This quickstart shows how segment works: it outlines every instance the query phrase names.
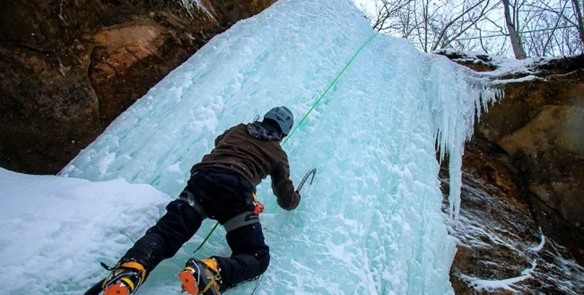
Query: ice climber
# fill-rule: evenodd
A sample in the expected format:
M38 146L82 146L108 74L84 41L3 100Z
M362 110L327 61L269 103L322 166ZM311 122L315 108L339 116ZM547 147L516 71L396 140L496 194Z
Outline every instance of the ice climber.
M213 256L203 259L189 258L179 276L183 291L191 295L200 294L217 294L242 282L257 278L267 269L270 259L269 248L265 241L258 215L264 207L255 198L256 186L269 174L272 181L272 188L279 206L286 210L294 210L299 204L301 197L290 179L290 170L287 156L280 143L293 127L293 115L287 107L275 107L266 113L262 121L257 121L247 124L239 124L227 130L215 139L215 148L208 154L204 155L201 161L192 167L190 179L179 197L168 204L166 208L167 212L132 246L99 284L105 295L134 294L150 273L162 260L174 256L182 245L190 239L200 227L205 217L216 220L225 227L227 242L232 252L230 257Z

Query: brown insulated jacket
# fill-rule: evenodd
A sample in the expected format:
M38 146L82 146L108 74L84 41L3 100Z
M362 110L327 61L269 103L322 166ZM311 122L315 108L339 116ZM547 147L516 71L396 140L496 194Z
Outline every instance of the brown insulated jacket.
M261 121L248 124L239 124L227 130L215 139L215 148L202 158L201 162L193 166L192 171L205 167L221 167L238 173L257 186L267 175L271 176L273 192L278 199L278 203L283 209L292 210L296 208L299 202L299 195L294 191L294 187L290 178L290 170L287 155L280 145L279 134L272 132L265 128Z

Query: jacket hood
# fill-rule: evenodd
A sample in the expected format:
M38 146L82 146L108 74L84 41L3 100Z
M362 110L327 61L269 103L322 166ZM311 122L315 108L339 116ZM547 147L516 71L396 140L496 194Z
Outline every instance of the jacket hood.
M280 140L282 136L278 129L266 123L257 121L256 122L250 123L246 125L247 131L249 135L257 139L266 140Z

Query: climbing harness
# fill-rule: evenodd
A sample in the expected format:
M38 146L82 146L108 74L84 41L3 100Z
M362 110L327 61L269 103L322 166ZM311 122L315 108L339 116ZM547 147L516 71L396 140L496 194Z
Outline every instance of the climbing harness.
M179 200L185 202L199 213L202 219L206 219L207 218L207 214L205 210L200 204L195 197L193 193L192 193L186 189L179 195Z
M226 232L230 232L236 229L259 222L259 216L253 212L244 212L240 214L239 214L225 222L223 225L226 231Z
M224 228L228 232L241 227L247 225L259 222L259 214L263 213L264 209L264 205L259 201L255 193L251 195L254 206L253 212L244 212L232 218L223 224ZM306 173L299 184L295 191L299 193L303 187L310 176L312 176L309 184L312 184L317 171L315 167ZM213 227L201 243L193 252L194 253L201 249L206 242L219 224L217 221Z

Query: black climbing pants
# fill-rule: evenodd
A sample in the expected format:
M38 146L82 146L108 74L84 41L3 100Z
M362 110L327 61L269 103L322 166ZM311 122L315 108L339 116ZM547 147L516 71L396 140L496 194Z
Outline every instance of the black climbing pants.
M144 236L135 243L119 261L137 261L144 265L148 273L153 269L164 259L174 256L181 246L191 238L200 227L204 218L199 212L202 207L206 215L222 224L244 212L251 212L254 207L251 196L255 191L255 187L247 180L238 174L221 168L203 168L193 173L180 197L166 205L167 212L158 220L156 224L147 230ZM214 256L218 263L222 279L221 290L229 288L241 282L256 278L266 270L270 260L269 247L265 244L261 224L257 222L227 231L226 240L233 253L229 257L222 257ZM190 194L200 206L198 210L186 201L186 196Z

